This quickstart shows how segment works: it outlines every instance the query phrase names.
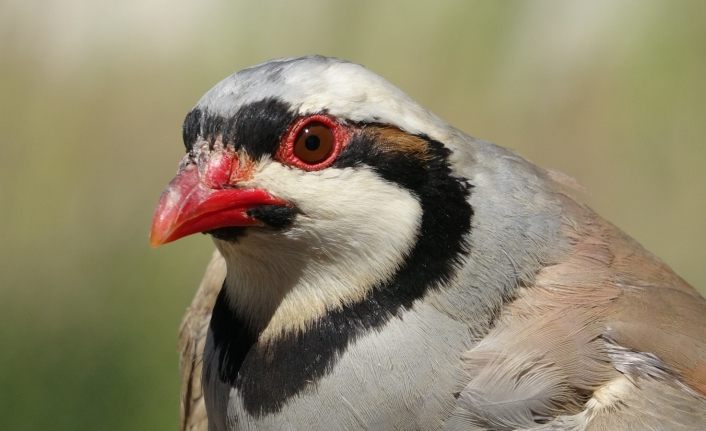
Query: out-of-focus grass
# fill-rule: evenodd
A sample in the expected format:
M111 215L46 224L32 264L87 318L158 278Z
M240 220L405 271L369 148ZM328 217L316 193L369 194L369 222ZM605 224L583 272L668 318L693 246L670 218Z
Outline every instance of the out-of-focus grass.
M274 57L318 53L347 58L364 64L391 80L433 111L472 134L514 148L537 163L572 174L591 191L591 205L658 254L703 293L706 282L703 266L706 211L706 83L705 28L706 8L702 2L413 2L304 2L234 3L214 0L177 5L166 1L83 1L0 2L0 212L0 414L3 429L114 429L172 429L176 426L178 386L175 340L178 324L212 248L206 237L193 237L154 251L148 248L146 237L153 206L181 156L180 121L204 90L232 71Z

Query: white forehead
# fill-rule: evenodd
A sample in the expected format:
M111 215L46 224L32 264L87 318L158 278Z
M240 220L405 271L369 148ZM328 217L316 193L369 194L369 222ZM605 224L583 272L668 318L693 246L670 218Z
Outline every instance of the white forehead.
M264 99L273 98L286 102L297 114L304 115L325 111L336 117L355 122L372 122L393 125L410 133L427 135L435 139L442 139L448 127L444 122L412 100L409 96L381 77L359 65L332 58L313 56L307 57L272 60L235 73L218 83L199 100L197 107L210 113L228 118L234 115L241 106Z

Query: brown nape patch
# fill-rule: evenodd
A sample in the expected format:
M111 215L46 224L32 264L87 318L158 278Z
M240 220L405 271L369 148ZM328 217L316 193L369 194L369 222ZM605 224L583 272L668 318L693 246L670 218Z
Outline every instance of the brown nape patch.
M426 161L430 159L428 144L426 140L418 136L412 135L394 127L386 126L374 126L365 128L365 132L373 136L380 149L385 152L390 152L405 153L418 159Z

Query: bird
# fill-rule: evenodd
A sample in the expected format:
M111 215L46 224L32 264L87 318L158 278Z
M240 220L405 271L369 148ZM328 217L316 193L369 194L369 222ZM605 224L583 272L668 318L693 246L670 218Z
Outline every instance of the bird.
M232 74L207 91L182 123L185 152L176 175L159 198L149 237L154 247L200 232L213 237L215 252L180 329L181 430L706 430L706 300L666 264L581 201L579 186L568 175L536 166L510 150L470 136L430 112L385 79L358 64L320 55L272 60Z

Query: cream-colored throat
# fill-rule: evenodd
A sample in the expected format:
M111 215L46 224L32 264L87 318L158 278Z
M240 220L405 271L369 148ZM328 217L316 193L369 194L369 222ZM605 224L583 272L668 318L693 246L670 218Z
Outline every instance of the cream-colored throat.
M338 234L326 236L320 229L314 230L302 223L288 232L278 232L253 230L235 242L215 241L227 264L226 287L230 304L234 311L254 329L260 333L260 342L271 340L278 336L304 331L314 322L329 312L350 304L365 300L372 288L391 279L402 265L415 243L421 217L421 206L410 194L408 199L393 203L387 210L395 209L396 214L371 215L369 221L356 230L339 230Z

